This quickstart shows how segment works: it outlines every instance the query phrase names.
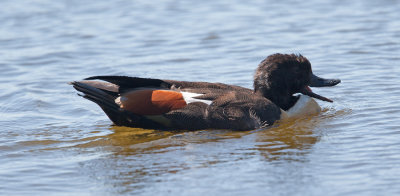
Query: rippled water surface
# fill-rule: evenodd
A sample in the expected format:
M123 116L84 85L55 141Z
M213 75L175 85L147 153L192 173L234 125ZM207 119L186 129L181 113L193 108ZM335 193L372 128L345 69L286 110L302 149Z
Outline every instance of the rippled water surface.
M268 195L400 195L400 1L396 0L260 1L192 1L162 0L156 1L34 0L8 1L0 1L0 195ZM78 96L68 82L94 75L124 75L183 80L221 82L252 88L252 76L257 65L264 57L277 52L284 53L301 53L311 61L315 73L324 77L343 79L338 86L313 90L334 100L333 104L319 102L323 109L322 114L279 124L269 129L243 132L212 130L192 132L165 132L113 126L98 106Z

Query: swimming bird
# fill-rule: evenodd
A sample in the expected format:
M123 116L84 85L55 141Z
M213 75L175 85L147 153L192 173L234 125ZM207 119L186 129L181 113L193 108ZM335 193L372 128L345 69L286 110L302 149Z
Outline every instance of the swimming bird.
M318 87L333 86L341 82L339 79L323 79L313 74L310 62L307 58L299 54L281 54L277 53L269 56L259 64L254 76L254 89L220 83L180 81L122 76L93 76L80 81L76 81L69 83L85 98L98 104L105 113L115 125L122 126L169 130L227 129L236 130L251 130L271 126L275 121L287 118L318 113L321 109L313 98L332 103L332 100L317 94L312 91L309 87Z

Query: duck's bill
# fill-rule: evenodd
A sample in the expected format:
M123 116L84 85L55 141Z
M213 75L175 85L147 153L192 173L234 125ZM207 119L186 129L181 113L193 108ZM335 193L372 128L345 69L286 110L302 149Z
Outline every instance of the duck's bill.
M321 78L313 74L312 74L309 87L325 87L334 86L340 83L342 81L339 79L327 79Z
M312 91L308 86L304 87L300 92L302 94L318 99L323 100L321 101L334 102L331 99L324 97L313 92Z
M321 78L313 74L312 74L309 86L306 86L302 89L300 93L304 94L314 98L322 100L322 101L333 102L331 99L324 97L313 92L312 91L309 87L323 87L334 86L340 83L342 81L339 79L327 79Z

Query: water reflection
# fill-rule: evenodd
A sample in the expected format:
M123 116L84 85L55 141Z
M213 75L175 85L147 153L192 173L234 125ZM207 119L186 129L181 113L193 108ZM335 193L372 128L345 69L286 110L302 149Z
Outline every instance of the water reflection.
M111 134L106 136L109 141L111 141L111 145L115 147L119 147L121 149L116 152L118 154L134 154L139 153L144 151L142 150L155 150L165 148L169 145L163 145L160 143L156 143L155 141L164 139L174 135L179 134L179 132L172 132L155 130L138 128L123 127L117 126L113 126L109 128L114 132Z
M203 144L211 142L217 142L221 140L228 139L240 138L245 135L252 133L250 132L239 132L227 130L211 130L189 131L165 131L146 129L114 126L109 128L114 132L106 137L109 141L110 139L112 146L122 148L115 153L125 155L132 155L140 153L158 153L171 147L184 146L194 144Z
M325 108L322 113L316 116L311 116L303 118L290 119L283 122L279 122L272 128L260 131L257 132L257 149L264 158L269 161L285 160L298 161L304 161L306 160L305 156L311 151L313 147L321 138L327 130L321 130L322 125L326 122L342 116L351 113L350 109L337 110L333 108Z
M303 156L308 153L314 144L319 141L321 135L314 132L314 129L321 123L321 119L315 118L310 117L305 119L294 119L279 123L279 126L263 131L257 132L257 148L260 152L260 153L266 160L271 161L285 159L293 160L297 160L301 161L304 160Z
M109 128L112 133L103 137L105 141L104 156L82 163L82 169L93 179L101 179L102 183L113 186L105 189L109 191L139 193L155 183L160 182L176 175L182 175L203 169L223 169L224 165L242 161L246 159L251 160L260 157L270 163L280 163L280 161L290 161L303 162L308 160L307 156L322 136L322 130L317 129L327 119L334 118L340 111L329 112L326 109L322 115L306 118L289 120L278 123L270 129L242 132L223 130L211 130L188 132L171 132L114 126ZM116 191L113 187L119 187Z

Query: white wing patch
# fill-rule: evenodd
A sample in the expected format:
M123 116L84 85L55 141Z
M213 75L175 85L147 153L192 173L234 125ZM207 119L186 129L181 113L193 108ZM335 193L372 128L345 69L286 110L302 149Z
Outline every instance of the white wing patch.
M206 105L210 105L212 102L211 100L207 100L199 99L194 98L194 97L201 96L202 94L186 92L181 92L182 95L184 99L187 104L195 102L202 102L208 104Z

